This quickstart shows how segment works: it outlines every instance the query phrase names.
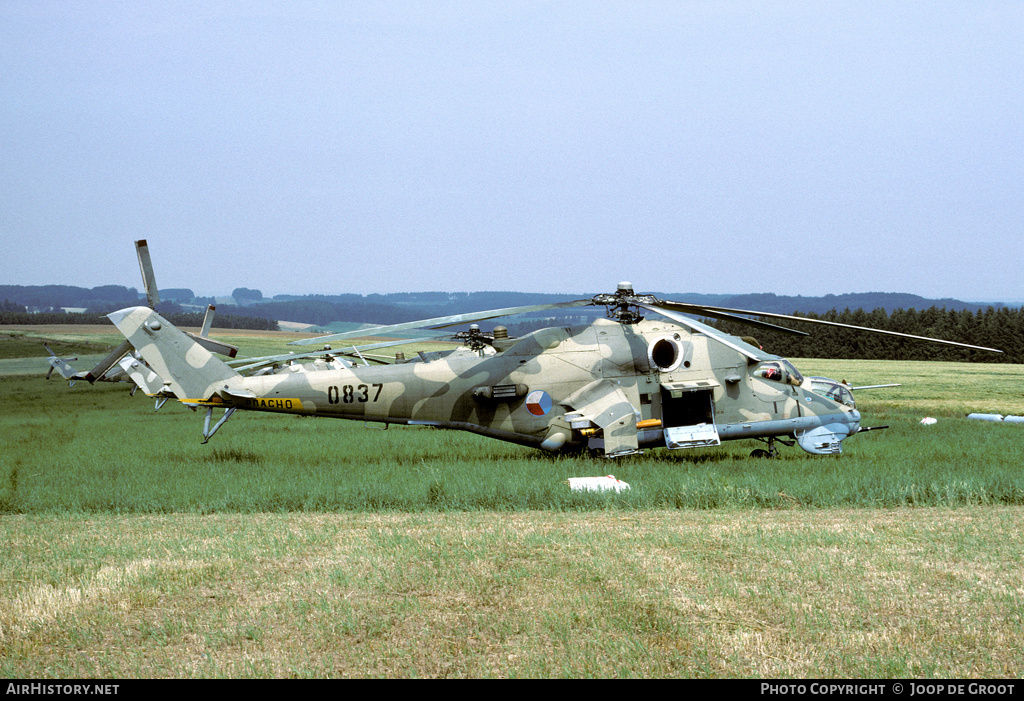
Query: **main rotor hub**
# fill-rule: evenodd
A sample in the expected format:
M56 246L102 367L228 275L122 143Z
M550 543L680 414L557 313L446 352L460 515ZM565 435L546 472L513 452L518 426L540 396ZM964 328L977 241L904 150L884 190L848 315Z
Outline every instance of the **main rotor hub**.
M487 334L482 332L479 325L474 323L470 325L468 331L455 333L454 338L463 341L471 350L478 351L487 346L492 344L494 338L492 334Z
M638 304L656 305L661 302L653 295L636 295L630 282L623 281L618 284L615 294L602 294L595 296L592 300L592 304L607 306L606 316L610 318L625 324L635 324L644 319Z

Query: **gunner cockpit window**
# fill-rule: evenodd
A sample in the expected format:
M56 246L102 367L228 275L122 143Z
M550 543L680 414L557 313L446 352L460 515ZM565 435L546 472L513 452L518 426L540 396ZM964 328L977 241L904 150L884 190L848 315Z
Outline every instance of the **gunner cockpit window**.
M830 378L822 377L810 377L811 389L814 393L853 408L856 404L850 387L843 383L838 382Z

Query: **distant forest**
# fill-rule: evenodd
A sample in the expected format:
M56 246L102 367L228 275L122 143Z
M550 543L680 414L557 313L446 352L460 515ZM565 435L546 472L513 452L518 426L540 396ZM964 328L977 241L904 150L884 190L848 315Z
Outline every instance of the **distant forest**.
M1002 350L1002 354L967 349L813 324L764 319L770 323L807 332L809 336L803 337L753 328L729 322L713 322L714 326L734 335L753 337L767 351L786 357L852 359L937 360L997 363L1024 363L1024 308L990 307L983 311L957 310L932 307L923 310L899 309L889 313L879 308L867 313L864 309L833 311L823 314L797 314L805 317L989 347Z
M0 286L0 325L25 324L108 324L107 314L118 309L145 303L145 299L136 289L117 286L106 286L90 289L67 286ZM162 297L169 300L160 303L156 309L174 324L187 327L202 326L205 314L205 305L213 302L212 298L196 298L187 290L161 290ZM214 328L278 330L276 321L248 315L240 308L230 306L221 311L219 307L213 323ZM185 307L172 299L183 299L193 304L192 310ZM65 312L65 308L84 309L84 312Z
M931 300L914 295L891 293L828 295L823 297L781 296L772 294L738 295L655 293L657 297L678 301L801 316L998 348L1005 354L994 354L796 322L766 321L810 332L810 337L800 337L722 322L713 325L737 336L753 336L766 350L787 357L913 359L1024 363L1024 308L969 303L951 299ZM277 329L280 320L325 326L334 322L389 324L483 310L570 301L590 296L499 292L452 293L435 292L358 295L281 295L265 299L259 290L237 288L230 299L235 304L225 304L223 299L195 297L190 289L159 290L163 301L157 308L175 324L200 326L205 304L217 303L216 328ZM0 286L0 324L83 323L106 323L105 314L117 309L146 302L136 288L106 286L90 289L65 286ZM579 307L559 313L550 311L506 320L513 337L542 326L586 323L605 312L602 308ZM87 313L63 313L62 308L85 308Z
M30 313L17 310L24 308L19 305L12 305L8 300L0 301L0 325L37 325L41 324L82 325L102 325L111 323L105 315L114 309L101 312L92 310L82 313L48 312ZM224 329L279 330L277 322L255 317L221 313L219 308L214 319L213 328ZM204 321L205 312L182 310L180 306L173 303L162 303L156 308L164 317L176 326L187 327L201 327Z

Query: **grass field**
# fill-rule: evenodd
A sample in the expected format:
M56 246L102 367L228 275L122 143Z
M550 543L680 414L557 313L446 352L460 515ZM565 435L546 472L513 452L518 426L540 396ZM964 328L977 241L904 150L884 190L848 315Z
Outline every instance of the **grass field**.
M1024 597L1020 577L1022 534L1019 506L953 509L705 510L408 513L12 516L0 520L4 551L0 588L0 674L7 677L567 677L897 677L986 678L1019 676L1023 659Z
M8 677L364 676L1015 677L1024 669L1022 558L1024 427L967 420L968 411L1024 415L1024 369L1019 366L867 361L795 361L800 370L867 384L902 382L858 397L865 425L889 424L890 429L848 439L841 457L813 457L793 447L777 460L751 460L752 440L699 451L656 451L614 462L559 458L466 434L419 428L368 429L360 424L240 412L206 445L200 445L202 416L170 404L155 413L150 399L128 396L126 386L67 384L14 372L10 352L0 363L0 424L4 438L0 474L0 673ZM570 493L565 478L610 473L633 485L622 495ZM277 338L260 338L256 355L280 351ZM70 345L104 342L71 332Z

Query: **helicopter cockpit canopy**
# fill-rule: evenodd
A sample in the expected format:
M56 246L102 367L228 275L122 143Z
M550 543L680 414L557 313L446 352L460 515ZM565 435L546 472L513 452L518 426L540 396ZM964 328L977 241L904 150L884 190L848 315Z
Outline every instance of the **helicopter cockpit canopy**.
M855 401L851 389L846 385L830 378L822 377L810 377L811 390L815 393L837 402L841 403L852 408L855 407Z
M798 386L802 384L804 378L800 373L789 361L780 358L776 360L766 361L759 363L754 369L752 374L757 377L772 381Z

